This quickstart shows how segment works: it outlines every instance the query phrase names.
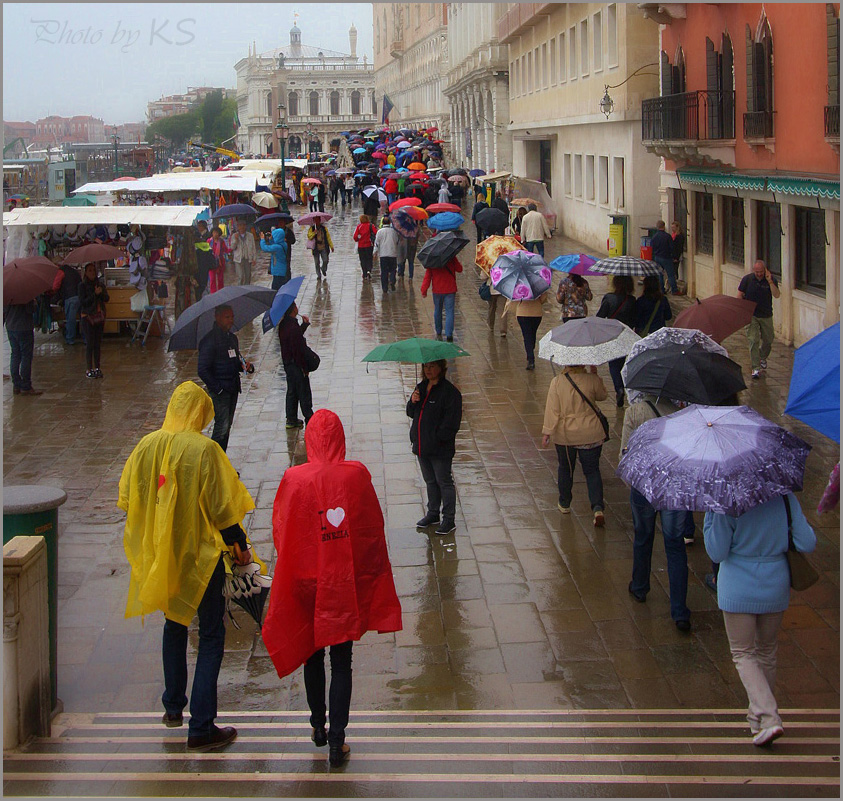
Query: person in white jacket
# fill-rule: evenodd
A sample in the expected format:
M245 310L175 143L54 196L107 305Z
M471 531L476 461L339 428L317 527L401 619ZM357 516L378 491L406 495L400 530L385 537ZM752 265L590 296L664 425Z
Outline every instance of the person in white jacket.
M384 220L383 226L378 232L375 238L373 254L379 257L382 289L385 295L390 288L394 291L396 287L396 273L399 260L403 261L405 254L404 239L391 225L389 215Z
M232 253L238 285L251 285L252 269L257 257L257 250L254 237L244 220L238 220L236 224L237 230L230 236L229 245Z
M528 205L528 212L524 217L521 224L521 239L527 249L544 257L544 240L551 238L551 232L543 215L537 211L537 205L532 203Z

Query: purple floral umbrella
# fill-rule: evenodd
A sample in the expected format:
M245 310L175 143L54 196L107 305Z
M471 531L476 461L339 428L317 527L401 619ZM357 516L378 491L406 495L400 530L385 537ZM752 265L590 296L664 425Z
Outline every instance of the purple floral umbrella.
M552 276L551 270L542 257L529 251L517 250L500 255L496 260L490 272L490 276L493 288L509 300L530 300L538 298L550 289Z
M626 483L640 492L656 509L710 511L737 517L752 508L777 496L802 489L805 462L811 446L746 406L730 407L693 405L673 414L648 421L639 426L629 439L627 452L620 461L617 473Z

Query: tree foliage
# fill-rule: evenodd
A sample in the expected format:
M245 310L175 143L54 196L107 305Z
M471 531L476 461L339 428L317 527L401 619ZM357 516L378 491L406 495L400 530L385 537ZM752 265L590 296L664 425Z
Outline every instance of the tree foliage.
M208 95L189 112L157 120L147 127L147 136L152 137L158 135L170 140L175 147L181 147L191 138L199 133L204 143L219 145L235 133L234 119L236 110L236 102L233 98L225 99L221 90L216 90Z

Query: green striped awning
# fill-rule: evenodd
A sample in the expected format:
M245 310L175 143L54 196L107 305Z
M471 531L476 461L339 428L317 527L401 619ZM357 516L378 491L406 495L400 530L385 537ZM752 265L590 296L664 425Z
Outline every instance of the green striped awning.
M840 199L840 182L815 178L744 175L736 173L726 173L679 170L677 173L680 180L685 183L721 188L761 191L769 191L774 193L807 197L819 197Z

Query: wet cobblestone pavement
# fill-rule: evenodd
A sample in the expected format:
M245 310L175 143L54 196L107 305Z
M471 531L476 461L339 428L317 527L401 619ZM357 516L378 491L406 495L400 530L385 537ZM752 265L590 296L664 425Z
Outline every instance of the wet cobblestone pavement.
M331 258L326 282L316 283L311 257L301 242L293 247L293 274L307 276L298 305L313 321L307 340L323 359L312 379L315 407L337 411L347 429L348 457L364 461L372 474L387 520L389 545L405 626L399 634L365 636L354 648L354 710L471 710L656 708L735 709L746 704L713 595L702 582L709 567L699 526L697 543L689 548L692 633L679 634L669 617L664 551L656 541L653 587L646 604L633 603L627 592L632 556L628 490L615 475L623 413L610 399L601 405L613 428L600 463L605 483L606 527L594 529L581 472L577 472L571 516L556 511L556 452L540 448L540 430L551 365L538 359L536 372L526 372L521 333L512 321L506 340L488 330L471 246L461 254L465 270L458 278L455 340L472 355L454 362L448 374L464 395L464 415L453 466L459 501L456 534L445 538L416 532L415 522L423 513L423 483L409 444L404 405L416 379L413 366L365 365L360 359L377 343L432 334L432 299L420 296L422 269L384 298L378 283L363 282L351 236L360 209L355 206L328 223L338 250ZM13 397L10 381L4 382L4 481L8 484L44 483L65 488L69 501L60 509L59 576L59 695L67 712L94 713L159 710L162 685L160 646L162 617L123 619L129 571L122 547L123 515L115 506L121 466L141 436L160 427L168 399L178 382L196 378L196 352L165 353L166 343L152 337L145 347L111 336L103 342L103 381L85 379L84 347L66 347L59 334L37 335L32 379L42 397ZM790 417L783 417L794 350L777 342L766 377L750 385L742 400L812 443L801 503L819 538L811 561L822 573L812 589L794 595L780 635L777 697L782 707L839 709L839 514L816 515L817 505L839 447ZM259 319L239 331L241 351L257 365L256 375L245 378L227 453L258 504L245 523L261 555L271 558L271 506L284 468L304 460L303 432L284 428L285 383L276 336L261 334ZM254 625L238 612L239 631L229 625L219 691L220 710L305 710L301 671L279 682ZM723 343L749 376L748 352L742 331ZM582 246L556 237L548 245L547 259ZM607 282L594 278L593 314ZM555 310L544 317L539 338L559 320ZM254 272L268 286L265 265ZM688 301L671 297L675 310ZM599 374L612 387L604 365Z

